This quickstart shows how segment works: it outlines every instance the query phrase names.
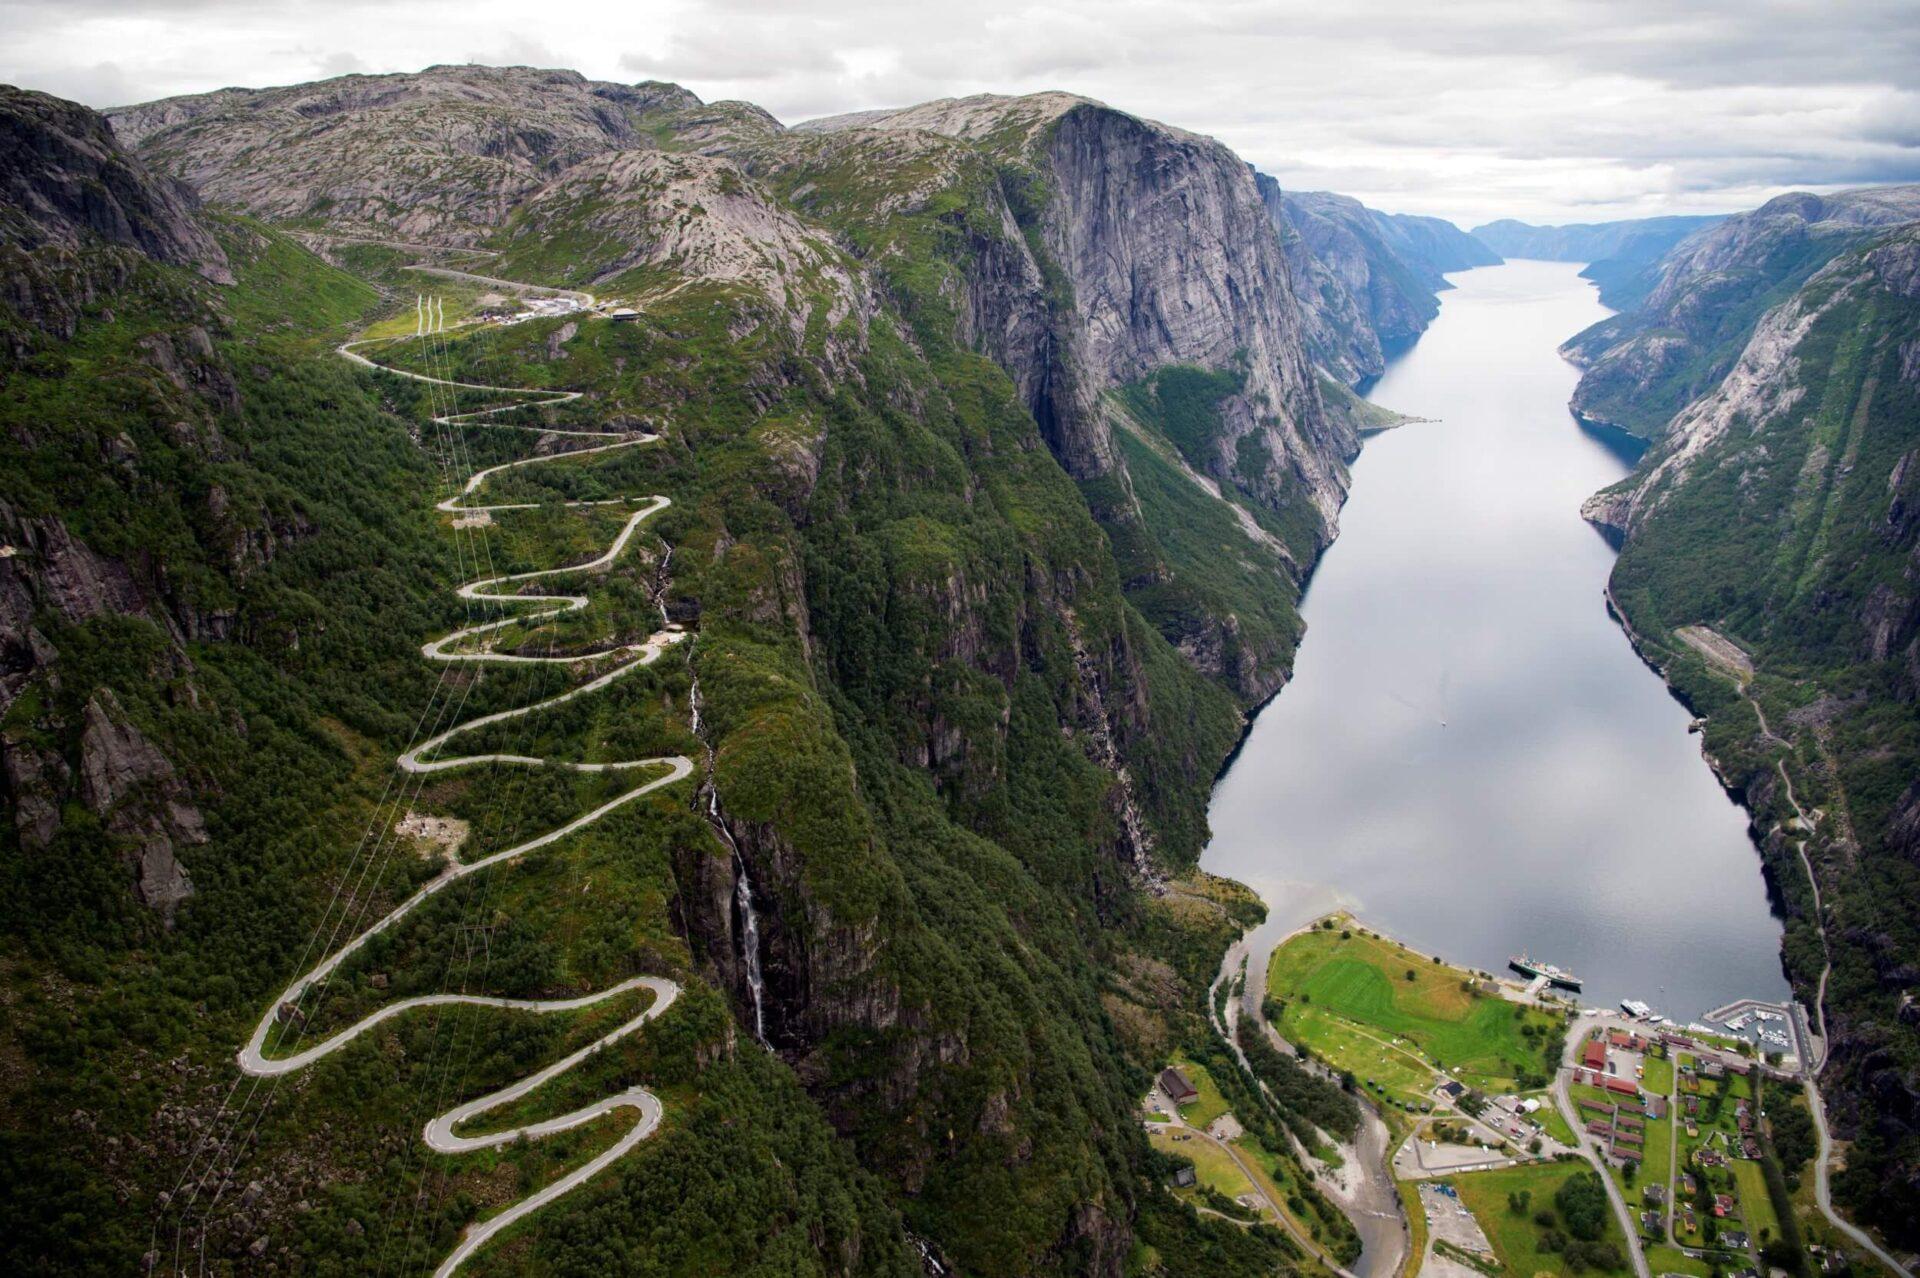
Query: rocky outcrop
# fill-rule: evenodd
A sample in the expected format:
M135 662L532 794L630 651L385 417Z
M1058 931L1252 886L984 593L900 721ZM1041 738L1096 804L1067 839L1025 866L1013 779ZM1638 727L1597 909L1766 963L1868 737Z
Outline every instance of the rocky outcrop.
M573 165L519 202L511 228L496 242L535 250L554 238L565 237L594 269L594 285L640 267L662 267L681 275L725 285L744 285L768 296L800 335L819 309L822 322L833 330L850 321L861 335L874 307L863 274L825 237L780 206L731 161L698 154L640 150L609 151Z
M654 146L644 121L652 114L697 108L700 99L675 85L621 85L587 80L576 72L463 66L430 68L417 74L345 77L283 89L233 90L115 110L108 117L147 160L188 181L205 199L270 219L322 218L335 226L412 239L471 244L504 223L518 204L572 165L613 150Z
M225 253L193 216L195 198L191 191L154 174L122 149L101 117L88 109L47 95L0 85L0 243L29 251L50 247L74 249L102 244L133 249L155 260L194 269L212 281L232 282Z
M1122 472L1100 396L1172 363L1220 369L1245 361L1246 391L1224 410L1223 455L1233 457L1239 438L1257 435L1275 462L1264 483L1275 502L1298 481L1328 537L1346 486L1345 462L1358 446L1349 429L1325 415L1302 343L1302 324L1290 274L1249 169L1220 143L1065 93L1012 98L986 95L809 122L800 132L922 131L960 140L1024 176L1002 184L1011 223L1028 232L1033 261L1014 249L990 262L994 282L1018 286L1019 305L971 306L997 357L1020 387L1068 472L1087 480ZM1042 285L1048 270L1056 270L1065 296L1049 296Z
M1443 220L1385 215L1350 198L1323 192L1287 193L1270 176L1255 174L1263 202L1283 244L1307 326L1309 352L1320 366L1348 385L1382 372L1385 352L1417 339L1438 312L1437 293L1451 287L1443 272L1498 263L1498 257Z
M1763 312L1785 300L1826 262L1881 230L1920 218L1920 186L1863 189L1824 197L1807 194L1784 195L1750 213L1731 217L1682 240L1653 267L1644 301L1636 308L1598 323L1563 344L1561 352L1584 369L1571 405L1579 416L1653 439L1686 404L1714 390L1731 369Z
M177 854L179 847L206 844L208 837L204 818L191 800L190 791L169 760L125 717L112 693L102 689L87 703L80 747L78 795L86 807L101 818L108 832L128 842L138 898L170 920L176 907L194 893L193 885Z

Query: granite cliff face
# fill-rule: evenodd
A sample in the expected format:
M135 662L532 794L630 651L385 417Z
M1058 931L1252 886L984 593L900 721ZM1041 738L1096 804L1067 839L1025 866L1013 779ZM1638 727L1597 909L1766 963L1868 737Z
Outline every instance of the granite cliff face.
M1349 385L1382 372L1386 353L1417 339L1438 312L1438 293L1450 287L1444 272L1499 263L1500 257L1443 220L1380 213L1348 197L1322 192L1283 192L1271 177L1255 174L1262 198L1281 239L1301 303L1310 355L1322 368Z
M1815 254L1825 262L1760 316L1719 383L1672 418L1630 477L1588 501L1585 515L1625 540L1612 580L1613 595L1669 680L1708 720L1703 739L1717 771L1748 808L1771 882L1788 915L1785 961L1797 990L1811 1005L1831 946L1825 1014L1832 1041L1822 1084L1838 1136L1856 1141L1835 1197L1909 1245L1920 1188L1920 1043L1910 1011L1920 972L1920 840L1920 748L1911 729L1920 719L1920 349L1920 223L1878 232L1856 228L1912 208L1910 188L1821 201L1793 196L1685 243L1670 263L1661 311L1707 333L1732 321L1696 310L1718 297L1751 298L1753 280L1787 278L1769 260ZM1762 707L1763 722L1675 631L1707 625L1749 653L1756 672L1744 691ZM1825 911L1817 916L1807 873L1818 878Z
M111 130L96 113L49 96L0 85L0 241L25 251L114 245L133 249L158 261L192 268L213 281L232 282L224 253L193 215L197 201L190 189L157 176L119 147Z
M1020 98L976 97L808 122L802 132L932 133L969 143L992 163L1018 166L1021 180L1010 185L1002 225L1029 230L1028 261L994 262L969 293L1008 315L976 326L1020 386L1068 472L1085 479L1120 474L1102 395L1166 365L1246 368L1246 388L1222 408L1224 454L1232 456L1242 438L1255 437L1274 462L1256 481L1269 501L1283 503L1296 488L1310 502L1330 538L1357 440L1324 413L1302 343L1300 311L1289 272L1247 166L1217 142L1063 93ZM1057 271L1065 297L1047 296L1048 268ZM1017 304L986 302L1012 284Z
M1572 401L1573 411L1587 419L1653 439L1686 404L1714 389L1729 371L1763 312L1784 300L1836 253L1857 245L1876 230L1920 218L1920 186L1863 189L1824 197L1805 194L1784 195L1752 212L1725 219L1680 241L1654 267L1638 307L1598 323L1562 345L1562 353L1585 369Z

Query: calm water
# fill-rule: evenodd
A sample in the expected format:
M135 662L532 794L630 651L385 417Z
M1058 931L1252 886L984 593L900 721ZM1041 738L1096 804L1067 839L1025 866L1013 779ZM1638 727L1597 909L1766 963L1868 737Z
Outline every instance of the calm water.
M1637 996L1682 1022L1736 997L1785 997L1778 937L1742 812L1723 795L1687 730L1689 715L1639 661L1606 611L1602 591L1614 554L1577 513L1583 497L1626 473L1626 463L1577 427L1565 407L1577 374L1555 353L1558 342L1607 314L1573 263L1518 262L1456 274L1434 326L1377 384L1370 399L1428 419L1370 439L1357 463L1339 537L1321 565L1303 607L1309 628L1291 685L1263 712L1213 798L1205 868L1254 885L1272 909L1265 943L1338 904L1414 945L1493 972L1522 949L1583 975L1590 1004Z

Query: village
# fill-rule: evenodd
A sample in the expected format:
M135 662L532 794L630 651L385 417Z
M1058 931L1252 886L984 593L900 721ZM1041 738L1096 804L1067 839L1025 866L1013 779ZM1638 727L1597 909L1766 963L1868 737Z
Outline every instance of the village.
M1802 1062L1822 1050L1795 1007L1742 999L1681 1027L1643 1007L1577 1008L1543 988L1454 967L1334 915L1301 930L1272 951L1265 986L1234 1009L1238 1017L1254 1016L1271 1042L1373 1106L1391 1135L1385 1166L1406 1217L1410 1262L1400 1273L1445 1278L1600 1273L1721 1278L1844 1273L1855 1263L1843 1241L1828 1233L1811 1199L1810 1118L1802 1089ZM1356 1149L1327 1135L1319 1146L1290 1137L1287 1152L1257 1147L1204 1064L1182 1055L1161 1069L1141 1111L1155 1147L1172 1156L1171 1191L1203 1211L1309 1233L1297 1196L1278 1189L1290 1166L1344 1205L1358 1174ZM1748 1024L1777 1029L1781 1042L1742 1036Z

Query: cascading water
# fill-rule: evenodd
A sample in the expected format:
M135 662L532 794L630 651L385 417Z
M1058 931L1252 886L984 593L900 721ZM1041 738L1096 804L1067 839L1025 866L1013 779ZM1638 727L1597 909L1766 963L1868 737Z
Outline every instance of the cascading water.
M761 937L759 921L744 857L720 813L717 786L713 781L713 748L707 744L709 782L707 819L730 849L736 876L735 903L740 915L740 949L752 1007L754 1037L767 1046L764 1007L764 978L761 960ZM694 672L691 676L690 709L691 726L696 736L702 735L701 698L698 676ZM691 673L693 664L691 652L688 665Z

